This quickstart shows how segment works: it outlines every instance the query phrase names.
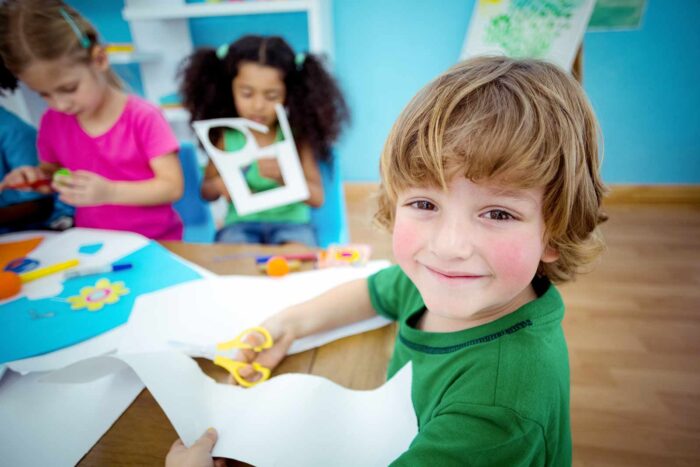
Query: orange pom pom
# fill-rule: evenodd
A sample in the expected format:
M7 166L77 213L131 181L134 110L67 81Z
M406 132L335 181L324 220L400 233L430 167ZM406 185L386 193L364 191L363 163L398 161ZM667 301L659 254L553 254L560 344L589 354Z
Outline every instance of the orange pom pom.
M278 256L274 256L268 260L266 264L266 271L269 276L273 276L278 277L283 276L289 273L290 269L289 265L287 261L284 257Z
M8 271L0 271L0 299L6 299L11 297L19 293L21 289L21 280L18 274Z

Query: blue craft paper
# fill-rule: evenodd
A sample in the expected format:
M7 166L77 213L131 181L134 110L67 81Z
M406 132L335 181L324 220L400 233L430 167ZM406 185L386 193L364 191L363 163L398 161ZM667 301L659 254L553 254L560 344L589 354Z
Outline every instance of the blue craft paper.
M84 245L79 248L79 253L84 254L94 254L98 252L103 246L103 243L93 243L95 244Z
M119 263L132 263L133 269L105 274L80 277L64 281L64 289L59 296L30 301L25 297L0 306L0 363L38 355L75 344L103 333L127 321L135 301L139 295L200 278L200 274L178 260L163 247L151 241L148 245L127 256L119 259ZM68 297L80 295L81 288L95 285L100 278L106 278L113 282L123 282L129 293L120 297L117 303L104 305L100 310L92 312L86 309L72 310L71 304L65 301Z

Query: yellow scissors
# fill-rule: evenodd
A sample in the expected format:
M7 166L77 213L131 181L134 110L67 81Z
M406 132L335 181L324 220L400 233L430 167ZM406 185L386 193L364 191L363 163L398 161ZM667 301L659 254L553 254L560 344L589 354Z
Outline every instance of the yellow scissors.
M261 365L257 362L248 363L231 359L222 355L215 355L213 363L224 368L231 374L238 384L244 387L251 387L269 379L271 373L270 369ZM263 327L257 326L245 330L234 339L229 341L220 343L216 345L216 351L229 351L234 349L243 350L251 350L258 353L273 346L273 339L269 332ZM261 377L255 381L250 381L244 378L240 374L240 369L250 365ZM257 345L248 343L243 340L251 335L259 335L263 337L263 342Z

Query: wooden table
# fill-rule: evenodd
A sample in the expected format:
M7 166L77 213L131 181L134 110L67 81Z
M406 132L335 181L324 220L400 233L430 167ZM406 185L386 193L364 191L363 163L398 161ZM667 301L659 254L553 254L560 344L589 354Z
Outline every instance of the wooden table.
M395 326L391 325L377 330L339 340L320 347L286 358L272 375L294 372L323 376L345 387L364 390L379 387L384 383L387 364L393 348ZM169 447L178 436L167 418L148 390L144 389L129 407L91 450L84 456L79 465L83 466L146 465L162 466ZM252 258L244 255L256 253L263 254L299 251L299 247L269 247L253 245L191 244L176 242L162 242L166 248L184 258L219 274L259 274ZM227 379L228 373L204 359L198 359L199 366L209 375L221 383ZM242 255L236 258L232 255Z

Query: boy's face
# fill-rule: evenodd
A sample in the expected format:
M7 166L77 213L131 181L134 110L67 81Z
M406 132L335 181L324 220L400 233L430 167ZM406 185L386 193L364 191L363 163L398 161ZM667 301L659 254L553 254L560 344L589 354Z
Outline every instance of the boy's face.
M530 283L535 274L540 261L551 262L557 260L558 254L543 244L545 227L542 211L543 189L514 189L487 182L474 183L464 178L457 177L450 181L446 192L439 188L410 188L398 195L393 233L393 249L398 264L414 283L422 295L428 311L423 320L423 329L437 331L455 331L491 321L516 309L535 298Z

